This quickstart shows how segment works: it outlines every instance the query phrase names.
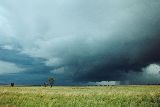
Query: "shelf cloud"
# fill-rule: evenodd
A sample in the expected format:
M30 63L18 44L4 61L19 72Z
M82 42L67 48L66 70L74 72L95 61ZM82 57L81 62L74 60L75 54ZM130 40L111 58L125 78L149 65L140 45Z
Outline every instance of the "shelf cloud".
M144 72L144 69L155 63L158 67L160 63L160 12L159 14L160 1L156 0L149 1L143 0L131 0L133 1L123 0L116 1L110 0L66 0L45 0L47 1L39 0L13 0L15 1L6 0L4 1L0 1L0 60L10 63L14 63L14 66L21 67L25 70L20 72L16 72L14 76L17 82L21 81L21 76L27 77L32 81L34 80L38 83L43 82L48 76L53 75L57 80L57 84L68 84L85 82L116 81L123 81L134 80L135 76ZM0 78L1 77L7 76L8 71L4 69L3 73L0 69ZM1 70L3 65L8 66L4 64L0 63L0 68ZM0 81L6 81L3 77ZM12 78L9 74L8 77ZM157 78L153 76L152 78ZM28 82L28 84L33 82ZM160 81L158 78L157 81Z

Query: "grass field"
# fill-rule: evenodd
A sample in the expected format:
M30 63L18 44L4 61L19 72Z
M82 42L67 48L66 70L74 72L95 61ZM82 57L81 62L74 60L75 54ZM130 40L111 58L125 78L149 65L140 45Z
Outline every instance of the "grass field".
M160 107L160 86L96 86L90 87L92 86L80 87L64 87L56 86L51 88L49 87L5 87L1 86L0 89L0 107Z

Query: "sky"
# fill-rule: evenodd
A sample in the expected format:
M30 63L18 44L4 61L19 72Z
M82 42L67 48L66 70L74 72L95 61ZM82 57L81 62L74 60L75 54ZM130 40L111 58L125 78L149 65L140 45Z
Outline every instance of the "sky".
M56 80L56 85L78 85L92 83L96 84L100 82L105 83L108 81L129 81L130 84L137 84L160 83L160 7L160 1L158 0L101 0L33 0L0 0L0 83L7 83L14 82L18 84L41 84L46 81L48 77L53 76Z

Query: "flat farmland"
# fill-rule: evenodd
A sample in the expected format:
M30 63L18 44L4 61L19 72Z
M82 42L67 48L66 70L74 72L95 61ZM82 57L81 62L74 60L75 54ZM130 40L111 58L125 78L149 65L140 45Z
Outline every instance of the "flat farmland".
M49 87L14 87L0 86L0 107L160 107L160 86L140 86L136 85L138 86L86 86L82 87L78 86L55 86L51 88Z

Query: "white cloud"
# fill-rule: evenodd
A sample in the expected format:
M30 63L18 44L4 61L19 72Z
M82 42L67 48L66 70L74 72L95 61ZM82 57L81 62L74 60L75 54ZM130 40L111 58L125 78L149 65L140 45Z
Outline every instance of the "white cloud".
M18 73L25 70L26 69L18 67L16 64L10 62L0 61L0 75L3 74L16 73Z
M142 70L143 71L141 77L139 77L140 79L147 83L147 82L150 83L159 83L160 81L160 66L157 64L152 64L148 65L145 69L144 67Z
M151 75L155 75L155 76L159 75L160 77L160 66L157 64L151 64L145 68L142 69L145 74Z
M134 83L138 84L136 83L141 84L159 84L160 82L160 68L159 64L150 64L146 67L142 68L142 72L134 72L130 71L127 76L128 76L128 80L132 80L129 82L132 84L136 84Z

